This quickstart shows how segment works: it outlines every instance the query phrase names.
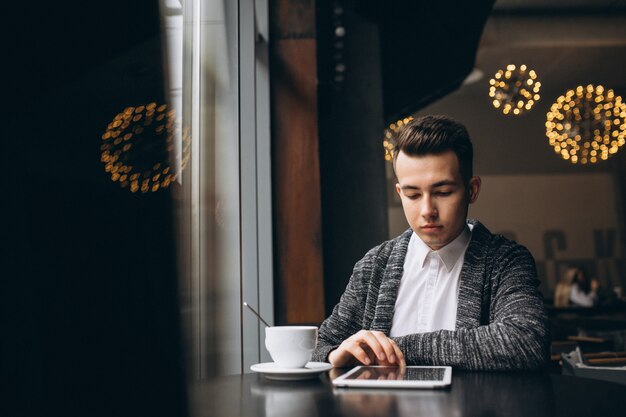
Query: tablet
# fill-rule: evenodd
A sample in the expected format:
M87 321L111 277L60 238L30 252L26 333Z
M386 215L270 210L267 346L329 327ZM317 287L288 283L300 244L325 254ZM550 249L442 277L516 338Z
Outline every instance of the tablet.
M399 368L395 366L359 366L346 373L336 378L332 381L333 385L339 387L398 388L441 388L449 386L451 383L452 368L448 366L407 366L404 368Z

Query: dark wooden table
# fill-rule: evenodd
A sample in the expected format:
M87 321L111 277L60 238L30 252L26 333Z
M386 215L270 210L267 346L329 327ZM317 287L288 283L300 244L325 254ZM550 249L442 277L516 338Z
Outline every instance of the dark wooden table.
M191 415L195 417L213 416L228 417L257 417L378 416L390 417L399 416L459 417L466 416L522 416L526 417L559 416L575 417L626 416L626 386L602 381L542 373L495 373L454 371L452 386L445 390L388 390L332 388L329 374L310 381L290 382L271 381L258 374L222 377L191 387Z

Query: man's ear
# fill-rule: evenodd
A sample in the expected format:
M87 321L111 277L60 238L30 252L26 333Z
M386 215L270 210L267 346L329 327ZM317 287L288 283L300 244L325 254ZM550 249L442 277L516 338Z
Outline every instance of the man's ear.
M474 203L477 199L480 192L482 182L480 177L478 176L472 176L469 182L469 202L470 204Z
M399 183L396 183L396 191L401 197L401 188Z

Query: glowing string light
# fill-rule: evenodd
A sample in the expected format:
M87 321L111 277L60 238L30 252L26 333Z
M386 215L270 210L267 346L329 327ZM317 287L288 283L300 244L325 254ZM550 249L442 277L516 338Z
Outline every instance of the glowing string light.
M539 91L540 93L541 84L537 79L537 73L533 70L528 70L527 65L522 65L518 68L513 64L509 64L505 70L501 69L497 71L493 78L489 80L490 85L489 96L492 100L492 104L494 108L499 110L506 115L519 115L532 109L533 105L540 99Z
M594 86L590 84L585 87L579 86L574 90L569 90L552 104L545 123L546 131L550 146L564 159L576 164L596 163L602 160L606 160L617 152L626 141L626 104L622 103L622 98L614 94L613 90L607 90L601 85Z
M396 150L396 144L395 137L401 128L408 123L413 120L413 116L409 116L390 124L384 131L384 136L383 145L385 152L385 160L388 162L392 162L394 158Z
M140 191L143 193L154 192L167 187L174 182L188 164L191 138L186 128L181 131L180 121L176 119L176 113L174 109L169 110L166 104L159 105L155 102L135 107L128 107L122 112L116 115L113 120L109 123L105 132L102 136L101 157L105 172L109 174L112 181L117 182L124 188L128 187L132 193ZM182 155L177 155L174 139L182 136Z

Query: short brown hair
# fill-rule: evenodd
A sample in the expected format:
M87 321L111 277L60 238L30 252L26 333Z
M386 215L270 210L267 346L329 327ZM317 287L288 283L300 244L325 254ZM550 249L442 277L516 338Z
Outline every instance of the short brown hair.
M394 157L394 171L398 154L402 152L409 156L422 156L430 154L440 154L452 149L459 161L460 173L465 185L469 184L469 180L473 175L473 147L467 129L459 122L447 116L430 115L414 119L405 125L398 133L396 137L396 145Z

